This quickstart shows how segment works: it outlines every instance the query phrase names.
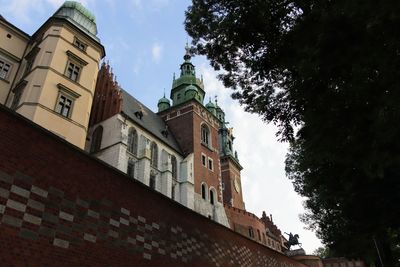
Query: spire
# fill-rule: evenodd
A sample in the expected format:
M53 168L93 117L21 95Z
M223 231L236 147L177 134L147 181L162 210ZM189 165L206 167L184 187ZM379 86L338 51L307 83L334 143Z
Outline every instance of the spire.
M186 42L185 49L185 53L184 58L185 62L190 62L191 56L190 52L190 48L188 44L188 42Z

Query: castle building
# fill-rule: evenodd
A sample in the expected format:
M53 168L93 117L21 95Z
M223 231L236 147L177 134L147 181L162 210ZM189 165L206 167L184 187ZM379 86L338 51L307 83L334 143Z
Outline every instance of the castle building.
M95 17L79 3L71 1L66 1L31 37L0 16L0 103L12 109L77 146L83 149L85 144L99 63L105 55L105 51L98 38Z
M225 113L215 100L204 104L206 93L202 79L198 78L187 46L181 66L179 78L174 76L169 98L164 95L158 102L158 111L154 112L121 87L116 80L108 63L99 64L106 52L98 37L95 17L78 2L66 1L31 37L0 16L0 103L38 124L124 173L131 179L135 179L190 209L259 243L281 252L284 248L284 239L279 229L265 213L259 218L245 209L241 177L242 166L234 149L234 135L225 118Z
M210 100L205 106L204 101L206 93L202 79L197 78L195 68L191 61L191 55L187 46L180 69L180 77L173 77L169 100L165 95L158 101L158 113L153 112L120 87L108 63L103 63L99 72L92 109L86 151L125 173L130 177L139 181L193 210L250 238L275 250L282 251L283 247L281 233L264 211L262 219L245 210L241 181L241 172L243 168L239 162L238 155L234 150L234 141L233 128L228 128L223 109L217 103Z

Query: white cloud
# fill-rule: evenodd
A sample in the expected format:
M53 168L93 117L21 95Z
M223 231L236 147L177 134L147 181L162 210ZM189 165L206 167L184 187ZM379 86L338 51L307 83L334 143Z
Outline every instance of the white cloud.
M5 3L1 2L2 8L2 12L3 14L7 14L22 23L27 23L31 22L30 16L31 12L34 12L42 14L44 10L46 3L45 1L35 0L20 0L18 1L9 1Z
M62 5L66 1L62 0L20 0L16 1L15 0L11 1L1 1L0 3L2 7L2 13L7 14L13 18L21 23L31 23L32 21L31 14L33 13L42 14L50 12L53 12ZM81 4L87 7L94 4L94 0L78 0Z
M242 185L246 210L260 216L264 210L268 215L272 214L274 222L280 228L282 232L291 232L299 234L301 242L306 252L311 253L321 244L313 232L304 229L305 225L300 222L298 215L305 212L302 203L303 199L295 193L291 182L286 178L284 170L284 162L288 146L286 143L279 143L275 135L277 130L275 126L264 123L258 115L244 112L242 107L230 97L232 90L225 88L217 78L217 73L205 64L199 66L199 73L203 74L206 91L209 96L218 95L218 103L226 113L226 120L230 123L227 127L234 127L234 134L236 138L234 142L234 147L238 152L239 159L241 164L244 168L242 172Z
M162 55L163 49L162 45L157 42L153 43L151 50L152 58L152 59L155 63L159 63L161 59Z

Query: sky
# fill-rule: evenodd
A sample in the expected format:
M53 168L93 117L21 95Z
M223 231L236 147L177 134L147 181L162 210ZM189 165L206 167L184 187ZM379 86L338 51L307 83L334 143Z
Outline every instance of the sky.
M96 17L98 35L106 51L106 56L120 85L149 108L156 112L158 99L162 97L165 91L167 98L171 90L173 73L179 74L179 67L183 60L185 42L190 40L184 29L184 12L192 1L186 0L80 0ZM284 162L289 144L278 142L275 134L277 130L275 126L262 121L258 115L246 113L240 105L230 97L232 90L224 87L217 78L217 74L209 64L206 58L197 56L192 59L198 76L203 75L207 102L210 97L217 96L219 105L224 109L229 126L234 128L234 149L237 150L240 162L244 169L242 173L242 189L247 210L261 217L263 211L272 215L274 223L284 232L299 233L301 245L309 255L322 244L312 231L306 229L298 215L305 212L302 203L304 199L295 193L292 183L285 177ZM27 33L32 35L62 4L64 0L0 0L0 12L7 20Z

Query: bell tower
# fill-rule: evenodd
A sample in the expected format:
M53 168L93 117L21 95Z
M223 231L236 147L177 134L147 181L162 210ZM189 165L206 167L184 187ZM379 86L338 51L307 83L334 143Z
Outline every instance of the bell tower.
M186 44L185 49L184 61L180 67L180 77L176 79L174 73L173 81L170 98L172 99L172 106L178 105L189 100L193 99L197 101L202 104L204 99L205 93L204 88L203 81L197 78L196 77L195 67L191 61L191 55L189 49L188 44Z
M187 199L189 208L192 204L194 210L224 225L228 226L228 222L223 205L222 185L219 153L220 149L218 137L218 131L220 127L220 121L217 116L217 112L209 110L203 103L205 95L204 85L202 79L197 79L195 68L191 61L191 57L188 45L186 43L184 61L180 66L180 77L173 79L170 97L173 103L169 106L169 100L164 97L160 99L158 105L159 109L158 113L166 123L178 142L188 163L184 166L189 166L189 171L185 181L180 181L183 185L181 192L181 199ZM185 194L191 190L192 194Z

